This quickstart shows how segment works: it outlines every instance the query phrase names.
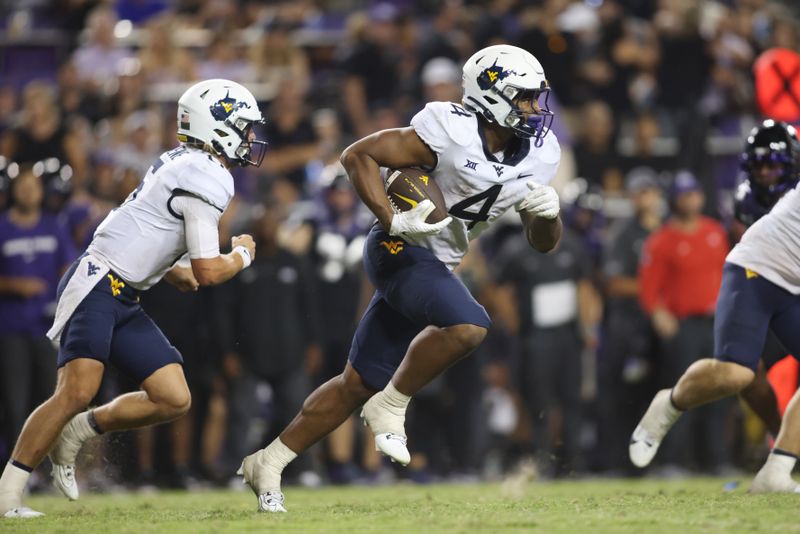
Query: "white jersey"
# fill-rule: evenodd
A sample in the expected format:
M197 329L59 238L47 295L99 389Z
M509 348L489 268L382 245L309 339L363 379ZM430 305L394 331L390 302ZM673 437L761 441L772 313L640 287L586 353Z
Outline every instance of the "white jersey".
M753 224L744 234L741 240L727 256L726 261L755 272L777 285L796 295L800 293L800 192L796 187L781 198L771 211Z
M150 168L139 186L120 207L111 212L97 229L87 252L102 260L123 279L139 290L145 290L155 285L175 263L187 253L187 239L182 216L175 200L182 197L199 198L207 204L217 223L234 194L233 179L229 171L215 158L202 150L182 146L162 154L157 162Z
M452 270L457 266L468 249L469 243L511 207L517 208L529 192L526 182L533 181L547 185L556 174L560 159L560 148L554 132L549 132L538 148L530 139L519 139L518 150L504 158L489 153L478 117L460 106L449 102L431 102L411 119L411 125L419 136L438 156L437 166L429 173L443 193L452 222L438 234L413 240L414 244L427 248Z

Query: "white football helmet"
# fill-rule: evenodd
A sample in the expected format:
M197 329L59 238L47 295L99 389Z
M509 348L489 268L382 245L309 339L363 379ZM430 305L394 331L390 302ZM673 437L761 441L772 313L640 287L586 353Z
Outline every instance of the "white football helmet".
M230 162L239 165L260 165L264 157L266 145L264 141L248 139L254 124L261 124L265 122L254 97L248 89L235 82L222 79L211 79L197 83L184 92L178 102L177 120L178 126L178 139L182 142L200 142L209 146L220 155L224 155ZM259 147L259 152L255 158L250 155L254 146Z
M463 104L468 109L502 126L512 128L518 137L535 138L537 146L549 131L553 115L548 106L548 97L550 89L540 62L530 53L523 49L509 45L493 45L480 50L467 60L463 68L462 80L464 92ZM529 101L534 112L528 116L518 105L524 101ZM543 102L538 100L544 94Z

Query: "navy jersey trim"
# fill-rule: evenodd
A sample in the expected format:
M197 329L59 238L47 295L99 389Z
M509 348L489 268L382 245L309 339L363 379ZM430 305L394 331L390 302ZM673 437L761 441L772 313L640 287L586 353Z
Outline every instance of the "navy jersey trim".
M167 201L167 209L172 216L179 220L184 220L184 217L176 212L172 207L171 202L177 197L192 197L200 200L208 204L222 213L225 211L201 196L183 189L175 188Z
M510 166L515 166L526 158L530 151L530 139L514 136L507 145L504 151L504 161L499 161L489 149L486 139L483 125L478 117L476 117L478 132L486 159L492 162Z

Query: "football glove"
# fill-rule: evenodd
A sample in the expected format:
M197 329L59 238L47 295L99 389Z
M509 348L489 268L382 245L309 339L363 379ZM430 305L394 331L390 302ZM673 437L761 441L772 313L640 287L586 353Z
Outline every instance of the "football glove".
M520 205L519 210L528 212L536 216L548 219L553 219L558 216L560 209L559 197L553 187L530 181L527 185L530 191Z
M452 219L449 216L439 222L430 224L425 222L426 218L434 211L435 206L428 198L418 203L418 205L407 211L394 214L389 232L390 236L398 236L411 238L418 237L424 237L436 234L449 225Z

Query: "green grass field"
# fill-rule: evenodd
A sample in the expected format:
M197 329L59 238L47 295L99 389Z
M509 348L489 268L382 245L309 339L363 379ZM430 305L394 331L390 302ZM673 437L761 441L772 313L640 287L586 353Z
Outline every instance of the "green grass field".
M606 480L529 484L508 495L508 488L500 485L453 485L328 488L316 490L290 489L285 493L289 514L260 514L255 511L256 501L252 493L225 491L187 492L165 492L154 494L87 495L74 504L57 497L35 497L28 500L29 505L48 514L45 518L23 521L0 520L0 532L128 533L155 532L181 533L212 532L338 532L356 534L367 532L393 533L398 532L520 532L533 530L550 533L621 532L684 534L690 532L800 532L800 496L784 495L750 496L742 488L726 494L722 485L731 479L695 479L682 481L640 480Z

